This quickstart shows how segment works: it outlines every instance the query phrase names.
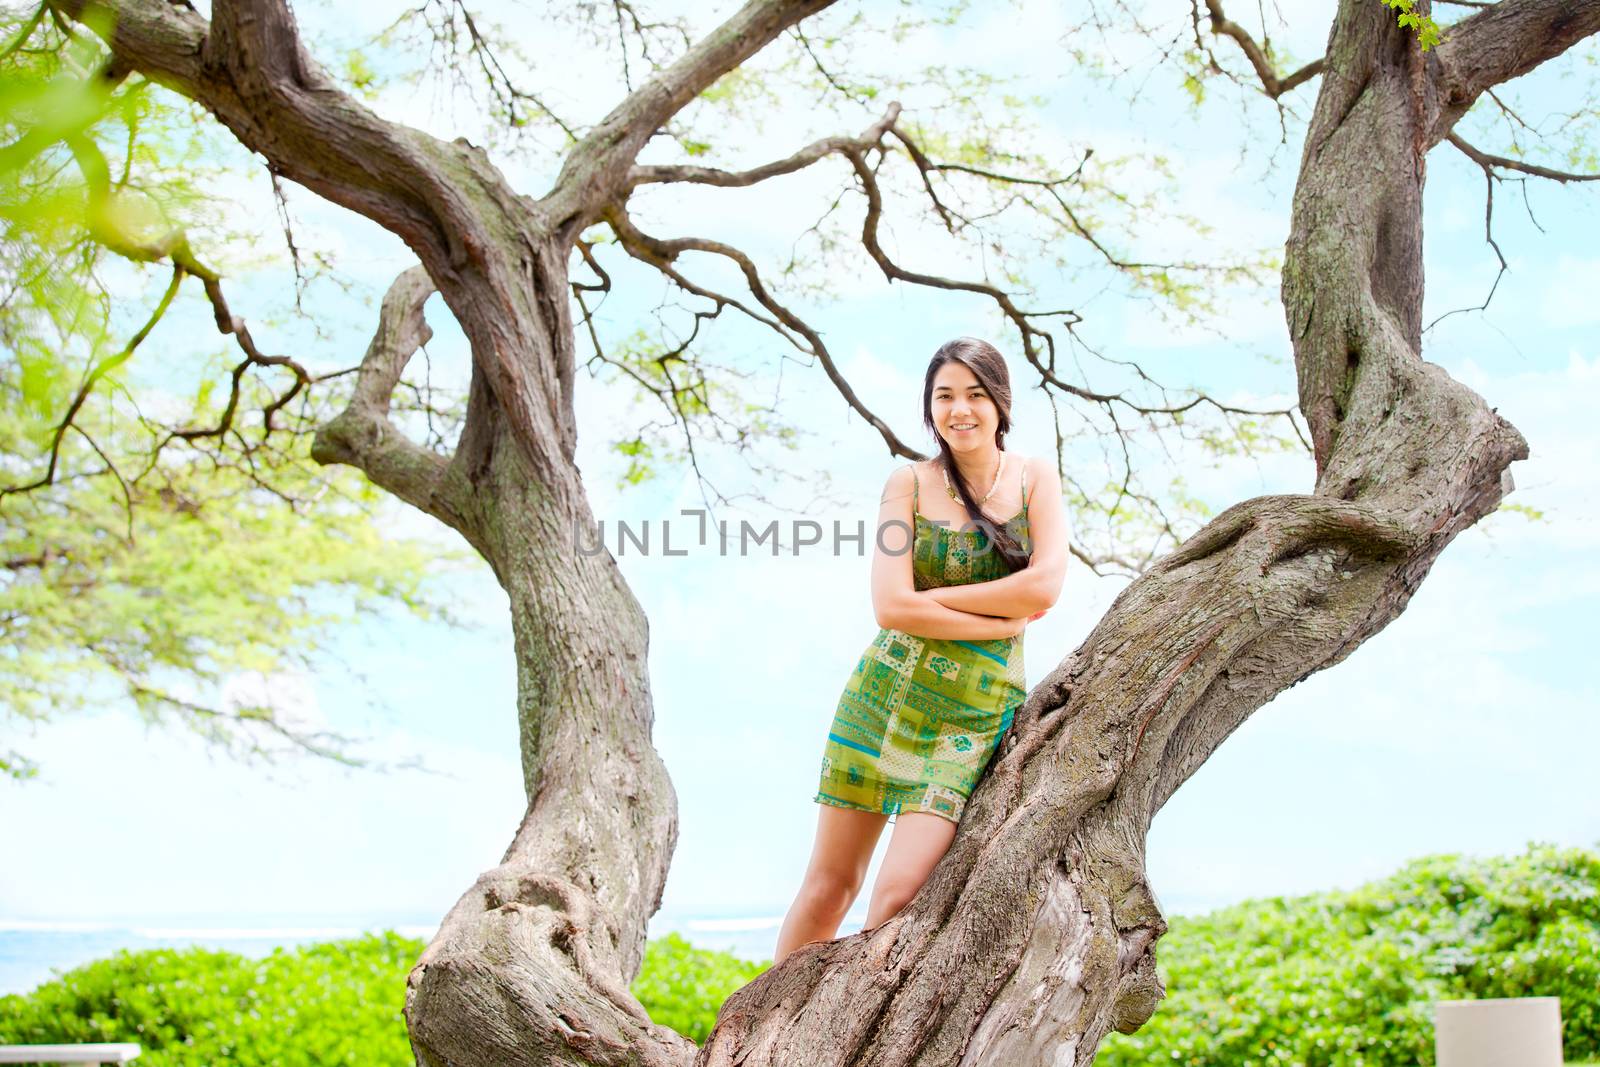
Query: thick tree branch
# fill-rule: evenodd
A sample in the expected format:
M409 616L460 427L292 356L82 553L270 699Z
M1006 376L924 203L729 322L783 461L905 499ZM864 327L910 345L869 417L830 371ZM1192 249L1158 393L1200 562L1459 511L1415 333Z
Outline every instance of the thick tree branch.
M210 24L190 7L157 0L48 0L53 10L77 20L91 10L106 10L113 20L108 44L117 62L198 103L217 117L248 148L262 154L279 173L391 229L413 246L440 246L457 263L467 256L448 223L466 208L457 191L441 179L428 159L459 155L461 149L383 120L342 91L304 51L290 11L282 0L227 0L215 4Z
M630 187L630 172L641 149L671 117L722 76L748 59L776 37L806 17L829 6L834 0L752 0L690 50L687 54L623 100L568 155L552 193L541 202L557 227L574 236L594 221Z
M1503 0L1453 25L1440 45L1431 52L1430 73L1437 92L1437 113L1428 132L1430 146L1444 139L1483 92L1532 70L1542 63L1560 55L1586 37L1600 31L1600 0Z

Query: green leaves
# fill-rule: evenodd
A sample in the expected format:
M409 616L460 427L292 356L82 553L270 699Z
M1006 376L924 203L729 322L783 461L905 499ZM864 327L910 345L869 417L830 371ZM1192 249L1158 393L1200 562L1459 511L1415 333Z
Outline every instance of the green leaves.
M9 562L0 582L0 636L11 654L0 658L0 724L11 730L20 719L44 721L99 706L109 692L132 699L147 719L193 730L223 750L243 759L267 758L296 746L355 763L338 737L301 730L295 743L274 728L290 725L269 708L252 722L249 708L231 707L221 697L232 676L242 672L310 672L317 668L316 652L335 629L400 604L417 616L457 622L422 582L431 567L468 556L385 535L377 501L363 498L364 478L349 468L322 468L308 458L309 440L303 436L256 447L248 464L233 466L173 444L141 481L137 476L140 431L125 418L119 428L99 402L86 407L77 420L99 448L128 469L121 480L109 473L79 435L68 435L63 469L79 475L50 487L6 498L0 517L0 556ZM41 464L35 441L39 423L5 402L15 395L0 362L0 453L12 471ZM205 398L195 410L195 423L215 421L217 404ZM317 504L301 514L283 498Z
M1150 1022L1133 1037L1115 1036L1102 1045L1095 1063L1118 1067L1139 1067L1156 1062L1198 1067L1229 1067L1241 1063L1289 1063L1320 1067L1361 1063L1368 1067L1412 1067L1433 1064L1433 1004L1441 999L1534 996L1561 996L1565 1050L1572 1059L1600 1054L1600 853L1536 844L1519 856L1478 860L1448 854L1416 860L1395 875L1355 890L1252 901L1199 917L1175 917L1156 951L1169 995Z
M1427 51L1442 42L1442 27L1429 15L1415 13L1415 0L1382 0L1385 6L1398 11L1398 25L1403 28L1416 30L1423 52Z
M139 1063L148 1067L321 1067L343 1063L363 1067L411 1067L413 1062L402 1013L406 976L425 946L423 942L387 932L275 951L262 960L204 948L127 951L71 970L26 995L0 997L0 1044L132 1041L144 1046ZM726 997L770 967L770 963L749 963L726 953L697 949L676 933L648 942L641 971L631 989L655 1020L698 1042L707 1036Z
M655 456L653 446L641 436L636 436L630 439L613 442L611 446L613 451L628 458L628 465L619 480L619 487L637 485L655 476L656 472L651 464Z
M200 947L126 952L72 970L27 995L0 997L0 1043L138 1042L144 1050L137 1063L149 1067L320 1067L343 1064L365 1067L409 1067L414 1063L402 1016L406 974L424 947L423 942L387 932L345 941L320 943L296 949L278 948L263 960Z
M680 935L674 932L648 942L640 975L633 984L632 991L647 1010L654 1022L671 1028L698 1043L709 1035L721 1006L727 997L769 968L771 963L750 963L727 953L698 949Z
M160 325L184 277L163 259L203 217L222 215L222 206L196 179L217 164L186 105L143 81L110 76L94 34L65 35L49 20L2 15L14 46L0 53L0 310L0 489L0 611L0 732L50 720L121 698L151 722L186 727L242 760L307 750L345 763L362 763L338 734L298 722L284 709L249 705L228 695L239 674L305 673L333 629L396 604L419 616L459 624L422 584L428 569L469 555L383 535L382 497L353 469L321 467L309 458L309 431L328 415L338 385L304 393L276 415L279 433L262 440L258 413L283 395L284 380L267 372L242 376L228 433L174 440L171 430L198 431L220 425L230 390L208 332L180 339L162 332L153 344L177 344L168 361L205 366L196 385L147 386L133 345ZM0 747L0 776L27 777L37 770L24 752ZM183 289L199 302L199 284L192 281Z
M1252 901L1199 917L1174 917L1157 955L1169 995L1147 1027L1134 1036L1112 1035L1099 1049L1096 1065L1222 1067L1251 1063L1339 1067L1413 1067L1433 1064L1433 1004L1440 999L1560 996L1566 1053L1571 1060L1600 1056L1600 853L1535 844L1522 855L1481 860L1446 854L1416 860L1393 876L1350 891ZM201 948L124 952L70 971L26 996L0 997L0 1043L139 1041L148 1067L359 1065L409 1067L411 1060L402 1015L405 977L424 943L386 933L289 949L259 960ZM705 1040L725 999L771 966L695 947L673 932L647 944L641 972L630 988L655 1020L698 1042Z

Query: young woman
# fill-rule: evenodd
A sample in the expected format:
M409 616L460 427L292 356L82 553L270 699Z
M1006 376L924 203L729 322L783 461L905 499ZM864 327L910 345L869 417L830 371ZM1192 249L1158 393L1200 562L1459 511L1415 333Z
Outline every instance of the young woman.
M1011 400L1009 377L1002 355L985 341L962 337L940 347L927 368L923 390L923 421L938 443L939 457L892 472L883 491L871 574L873 602L880 630L851 673L826 740L818 794L819 820L810 866L778 937L774 965L803 943L831 939L859 892L884 823L895 815L895 829L873 890L864 929L872 929L899 912L915 895L953 839L964 806L1025 695L1022 629L1056 602L1065 573L1068 531L1055 463L1003 451Z

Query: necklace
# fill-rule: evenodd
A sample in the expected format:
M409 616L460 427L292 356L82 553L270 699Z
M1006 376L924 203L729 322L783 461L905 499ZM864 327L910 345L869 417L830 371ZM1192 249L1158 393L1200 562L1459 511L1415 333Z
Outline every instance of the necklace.
M978 502L980 507L990 499L998 486L1005 463L1006 453L1001 451L999 455L999 461L994 479L988 491ZM951 483L948 468L941 463L946 491L952 499L959 499L957 492Z

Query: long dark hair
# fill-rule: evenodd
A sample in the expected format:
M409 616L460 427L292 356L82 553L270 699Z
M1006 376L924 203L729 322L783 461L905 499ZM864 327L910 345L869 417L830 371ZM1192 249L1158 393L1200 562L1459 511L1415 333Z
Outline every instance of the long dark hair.
M955 361L971 370L995 404L998 414L998 425L995 436L996 447L1003 449L1004 436L1010 429L1011 392L1008 369L1002 355L992 344L976 338L962 337L942 344L932 358L926 370L923 394L924 424L938 444L941 462L971 521L987 536L991 551L998 553L1011 572L1028 566L1029 556L1009 530L986 517L974 496L972 489L961 476L948 444L938 430L933 418L931 404L935 378L939 368Z

